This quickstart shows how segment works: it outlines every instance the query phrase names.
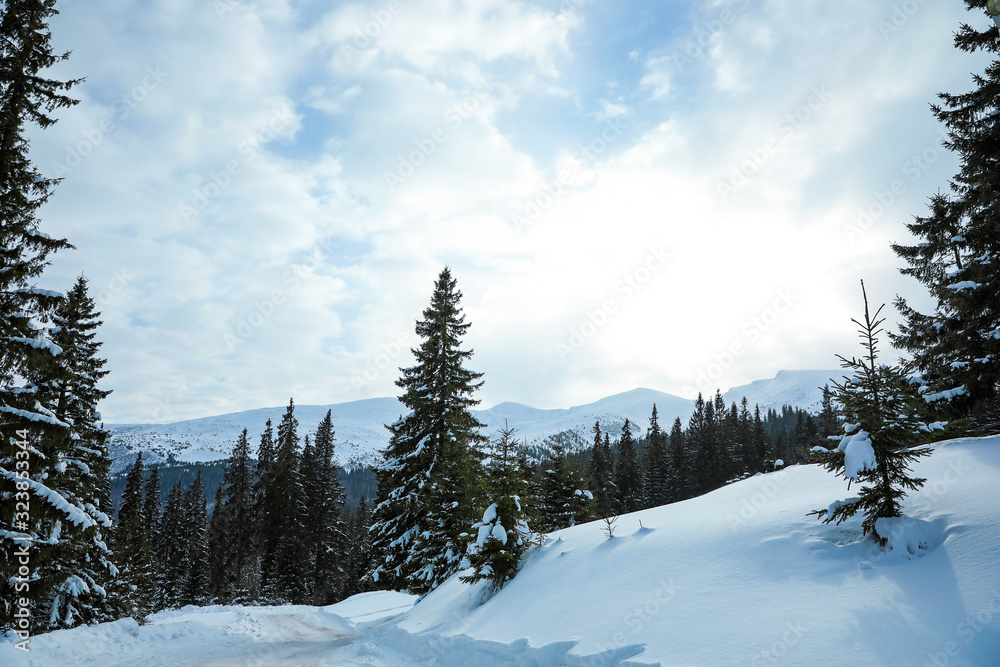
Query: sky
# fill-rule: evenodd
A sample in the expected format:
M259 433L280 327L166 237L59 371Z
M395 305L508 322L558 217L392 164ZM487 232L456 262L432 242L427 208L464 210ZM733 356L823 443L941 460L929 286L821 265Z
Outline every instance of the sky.
M44 174L64 178L41 213L43 232L66 237L76 248L56 254L38 286L66 291L84 273L100 310L109 390L101 409L107 422L166 422L288 403L324 404L397 394L398 367L411 365L414 327L442 268L449 265L463 295L471 369L483 372L482 407L509 400L542 408L569 407L642 386L688 397L775 376L778 370L838 368L836 355L857 353L854 318L862 314L861 278L874 306L900 295L926 310L930 304L920 285L900 275L890 243L911 241L904 226L957 171L958 159L941 147L942 129L929 111L937 93L968 91L989 60L954 49L952 35L963 21L984 29L990 20L957 0L803 2L799 0L645 1L384 0L360 3L283 0L62 0L51 24L55 48L73 53L49 73L55 78L86 78L54 127L32 133L32 157Z

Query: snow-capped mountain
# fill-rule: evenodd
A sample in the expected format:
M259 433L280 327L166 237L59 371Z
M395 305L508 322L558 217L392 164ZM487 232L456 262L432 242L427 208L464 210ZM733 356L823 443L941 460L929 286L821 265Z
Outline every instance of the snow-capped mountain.
M651 389L640 388L603 398L590 404L561 409L540 409L517 403L506 402L474 413L487 427L484 434L492 437L506 424L516 430L516 437L534 448L543 448L546 438L560 434L569 450L589 444L594 423L600 422L602 430L618 434L627 418L635 425L634 434L643 435L648 427L652 405L656 403L661 427L667 430L678 416L686 425L695 401ZM111 452L116 461L115 472L129 466L140 450L146 462L155 463L171 458L184 462L204 462L227 458L241 431L246 427L254 448L268 418L276 427L286 409L283 405L165 424L111 424ZM376 462L378 452L388 442L388 432L383 426L397 419L406 411L396 398L385 397L327 405L296 405L295 412L302 434L312 431L329 409L335 426L338 456L342 465L350 467ZM727 403L740 402L745 395L751 405L759 404L762 410L789 405L815 412L819 410L822 386L841 376L840 371L782 371L774 378L731 389L723 395Z

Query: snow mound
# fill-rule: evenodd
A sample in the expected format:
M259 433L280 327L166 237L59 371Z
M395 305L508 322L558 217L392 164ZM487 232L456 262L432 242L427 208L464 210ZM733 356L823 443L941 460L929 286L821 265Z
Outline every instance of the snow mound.
M905 516L895 518L880 518L876 521L875 530L879 537L887 541L885 548L885 555L899 560L912 560L926 555L942 544L944 540L944 535L940 528L935 523L915 519Z

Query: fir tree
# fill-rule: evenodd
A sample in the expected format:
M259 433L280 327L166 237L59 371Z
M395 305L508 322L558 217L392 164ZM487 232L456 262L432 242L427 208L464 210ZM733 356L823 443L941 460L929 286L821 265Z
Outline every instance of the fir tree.
M208 578L209 598L214 603L228 603L232 598L232 588L229 581L227 564L228 546L228 537L231 530L231 521L224 497L224 485L220 484L217 488L214 500L214 506L209 520L207 536L208 568Z
M334 457L334 429L332 421L332 414L329 410L317 428L309 454L303 453L303 479L306 514L304 518L305 533L311 568L312 604L319 605L331 604L340 598L344 574L343 564L347 556L345 525L341 515L345 501L345 491L339 479L339 470Z
M189 555L189 538L186 516L188 508L181 483L179 479L171 488L167 496L156 539L158 561L156 581L156 593L154 597L154 611L180 606L183 602L187 559Z
M643 483L644 507L656 507L669 502L669 461L667 455L667 436L659 426L657 409L654 403L650 419L650 426L647 432L647 441Z
M588 478L595 502L595 509L600 518L604 518L613 515L616 504L617 488L614 479L613 461L609 443L603 439L599 421L595 421L593 429L594 439L591 459L588 465Z
M481 385L481 374L466 369L462 363L472 356L472 350L461 350L461 341L469 327L460 305L461 295L448 267L437 278L430 304L416 325L416 332L422 340L419 348L412 350L417 365L404 369L396 384L405 391L399 399L411 412L390 426L390 442L376 471L379 493L372 530L376 566L370 580L379 588L404 589L416 594L428 593L457 570L464 548L464 534L477 517L475 507L481 481L480 422L469 412L479 401L471 397Z
M493 449L492 463L488 470L488 498L489 504L480 521L472 526L476 540L470 544L468 550L469 566L475 571L462 577L463 581L470 583L488 579L492 591L498 591L516 575L522 557L530 542L530 532L522 503L527 484L518 470L517 452L512 428L503 428Z
M207 532L207 512L204 486L200 469L184 496L184 514L182 523L185 527L187 552L181 593L183 604L203 604L207 598L209 578Z
M538 509L541 519L542 530L546 532L562 529L590 520L590 507L593 496L586 486L583 476L572 467L568 463L562 436L555 437L551 445L551 453L542 461L540 492Z
M371 559L372 555L369 531L371 524L371 516L369 508L364 497L362 497L351 518L349 534L347 564L345 569L344 584L341 595L346 598L356 594L368 591L369 587L364 579L371 568Z
M218 588L225 599L237 602L248 602L255 595L257 526L254 502L254 476L250 456L250 447L247 429L244 429L238 438L227 464L221 488L222 494L222 503L225 508L227 528L219 546L224 550L221 559L225 583ZM221 507L217 501L216 511Z
M259 527L264 538L262 545L261 587L266 600L272 604L305 602L308 595L308 554L304 531L304 491L299 467L301 456L299 448L298 421L294 415L294 401L291 400L278 426L274 461L265 468L261 481L263 496L261 501L266 522Z
M880 319L881 307L871 317L866 293L864 321L851 320L857 324L865 353L860 359L839 356L845 369L849 369L853 375L842 383L835 383L837 398L849 423L844 426L845 435L837 449L820 455L820 459L827 469L863 485L857 497L833 503L829 508L812 512L826 522L840 523L860 511L864 513L863 530L865 535L874 534L877 540L884 545L889 532L879 530L879 520L901 517L901 502L907 491L919 489L926 480L910 476L909 466L917 459L930 453L925 449L913 449L912 445L925 440L928 427L917 418L917 411L921 406L916 391L907 376L907 367L882 365L878 360L878 339L884 319Z
M108 619L112 613L105 589L118 572L104 538L110 534L111 520L101 507L110 507L108 475L110 464L106 443L107 433L98 422L97 403L111 392L98 389L96 383L108 373L102 369L104 361L95 356L101 344L93 340L100 321L86 290L86 281L81 278L66 297L58 298L51 327L41 327L18 373L25 384L17 388L7 377L0 385L0 499L19 502L31 508L23 514L0 517L0 569L18 570L8 560L16 557L19 566L27 560L32 583L27 595L15 598L28 600L34 633ZM6 597L0 610L0 629L14 628L14 619L9 616L15 596ZM5 585L16 586L17 577L6 578Z
M837 433L841 430L841 421L839 417L838 410L834 402L834 396L828 384L822 388L822 394L821 409L818 419L817 428L819 437L825 439Z
M615 464L615 477L618 493L618 507L619 513L629 513L640 509L642 505L642 474L634 439L631 432L631 423L627 418L623 425L621 438L619 439Z
M1000 205L997 201L999 152L996 136L1000 123L1000 61L994 59L982 75L973 75L975 89L960 95L940 93L941 105L932 105L933 115L949 129L945 147L959 155L961 168L950 184L950 193L938 193L930 199L929 213L906 226L918 241L915 245L893 244L893 250L909 264L901 272L923 282L934 300L933 313L918 312L899 296L894 303L905 320L898 335L890 335L895 345L909 351L926 382L924 398L946 416L980 415L980 425L992 432L1000 431L1000 407L997 400L1000 383L1000 258ZM1000 34L994 26L981 31L964 23L955 35L955 46L965 52L984 51L994 53L1000 49ZM970 11L982 11L986 0L965 0Z
M149 542L148 519L144 511L143 484L143 460L140 452L133 466L128 473L112 541L119 574L111 589L115 614L119 616L129 616L142 623L152 608L154 589L152 555Z
M670 476L668 480L669 492L669 502L677 502L689 498L691 493L691 482L689 460L686 449L685 437L681 421L679 417L674 420L668 440L667 453Z

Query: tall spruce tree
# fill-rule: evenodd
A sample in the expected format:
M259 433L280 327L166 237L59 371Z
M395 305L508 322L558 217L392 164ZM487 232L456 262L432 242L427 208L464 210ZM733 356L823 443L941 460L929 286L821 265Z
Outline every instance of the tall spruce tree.
M482 385L481 374L466 369L463 364L472 356L472 350L461 350L462 339L469 327L460 305L462 295L447 266L436 280L430 304L415 328L421 340L420 347L412 350L417 365L404 369L396 384L405 391L399 399L411 412L389 427L390 441L376 472L379 494L372 531L376 565L370 579L378 588L405 589L418 595L431 591L457 570L465 548L465 533L478 517L477 502L482 480L480 443L486 439L478 432L483 426L469 411L479 402L471 396Z
M929 214L906 225L919 242L912 245L894 244L891 248L909 264L901 273L917 278L927 289L935 301L933 312L924 314L911 307L903 297L897 297L895 304L905 320L898 335L890 335L895 345L909 351L927 383L924 399L939 408L939 413L950 417L979 416L978 427L1000 432L1000 298L1000 179L998 175L1000 118L1000 60L993 60L982 75L973 75L975 89L960 95L940 93L941 104L931 106L934 116L947 127L948 139L943 145L960 156L960 171L950 183L950 193L938 193L930 199ZM1000 50L1000 32L992 25L982 31L964 23L955 35L956 48L968 52ZM968 10L982 13L986 0L965 0Z
M117 524L114 529L112 543L119 574L111 588L113 605L116 615L132 617L141 623L152 610L153 595L154 591L152 553L149 542L148 522L143 495L143 461L141 451L126 478L126 483L117 517Z
M159 525L156 540L157 550L156 589L153 606L154 611L180 606L184 599L184 586L189 554L189 536L186 518L188 509L181 480L177 480L168 493Z
M8 617L14 599L27 599L34 633L108 619L111 614L106 588L118 571L105 540L112 525L109 516L101 509L110 507L109 474L110 460L106 444L107 433L99 423L98 402L110 393L95 386L108 373L102 369L105 361L95 356L101 344L93 339L100 322L86 288L86 281L81 278L66 297L57 297L51 326L37 328L31 351L16 372L25 384L16 387L11 377L2 378L0 394L0 499L20 502L28 510L0 517L0 571L17 560L20 566L27 559L31 584L27 596L6 597L0 610L0 629L14 626L14 619ZM6 586L18 585L17 578L7 578ZM11 346L0 346L9 353Z
M610 443L603 439L599 421L595 421L592 431L594 435L591 458L588 464L588 476L590 485L594 498L595 510L600 519L615 515L617 493L614 478L614 464L610 448Z
M668 502L677 502L689 498L691 493L691 482L689 461L681 419L677 417L674 422L668 439L667 454L670 475L668 480L669 494Z
M522 504L527 484L518 470L518 454L512 428L503 428L500 433L500 437L494 444L491 464L488 469L487 507L480 521L472 526L475 538L468 548L468 564L474 571L461 579L470 583L488 579L491 590L498 591L516 575L522 556L530 544L531 533L527 523L525 509Z
M207 511L204 484L200 468L184 496L184 510L183 523L186 535L187 549L182 587L182 604L203 604L207 599L209 584L208 548L207 535Z
M298 422L294 415L294 401L290 400L278 428L273 462L267 466L261 479L263 516L266 522L259 527L263 537L262 548L261 587L265 600L273 604L290 603L304 603L308 597L308 551L304 532L305 500L300 468L301 452L299 447Z
M636 511L642 507L642 473L635 441L632 435L630 422L627 418L622 426L622 434L618 442L615 464L615 478L618 494L618 512L623 513L628 513Z
M364 581L371 568L372 549L369 531L371 524L371 512L363 496L350 519L347 563L345 570L344 583L341 595L346 598L356 594L368 591L370 586Z
M223 485L219 484L216 490L213 509L209 521L207 535L207 563L209 598L212 603L228 603L233 596L229 585L226 559L227 555L228 537L230 530L230 516L225 501Z
M929 428L917 415L923 406L904 366L889 366L878 362L878 338L882 331L881 307L871 316L866 293L864 321L852 320L858 325L864 353L861 359L840 357L842 366L852 372L852 376L834 386L848 422L844 427L845 434L837 449L818 455L825 468L862 484L858 497L832 503L829 508L813 511L827 523L840 523L860 511L864 513L863 530L865 535L873 534L881 544L885 544L889 531L880 529L879 520L901 517L901 503L907 491L919 489L926 480L911 476L909 468L915 460L930 453L925 449L914 449L913 445L926 440Z
M339 469L334 456L335 444L332 412L329 410L317 428L309 454L303 453L302 474L306 510L304 521L306 544L311 571L310 575L312 604L319 605L331 604L340 598L345 576L344 565L347 558L346 527L342 514L345 503L345 492L339 477Z
M590 520L590 506L593 496L587 488L582 474L578 473L568 462L563 438L560 434L554 438L550 447L550 454L541 462L541 478L538 508L543 532L559 530Z
M656 507L669 502L669 460L667 454L667 435L659 425L657 408L654 403L652 410L649 427L646 438L646 454L643 469L643 481L644 507Z
M256 557L257 527L254 503L254 473L250 456L250 447L247 429L244 429L238 438L227 464L222 483L222 502L226 511L227 529L222 539L224 583L219 587L224 599L242 603L249 602L256 593ZM217 502L216 511L220 508Z

